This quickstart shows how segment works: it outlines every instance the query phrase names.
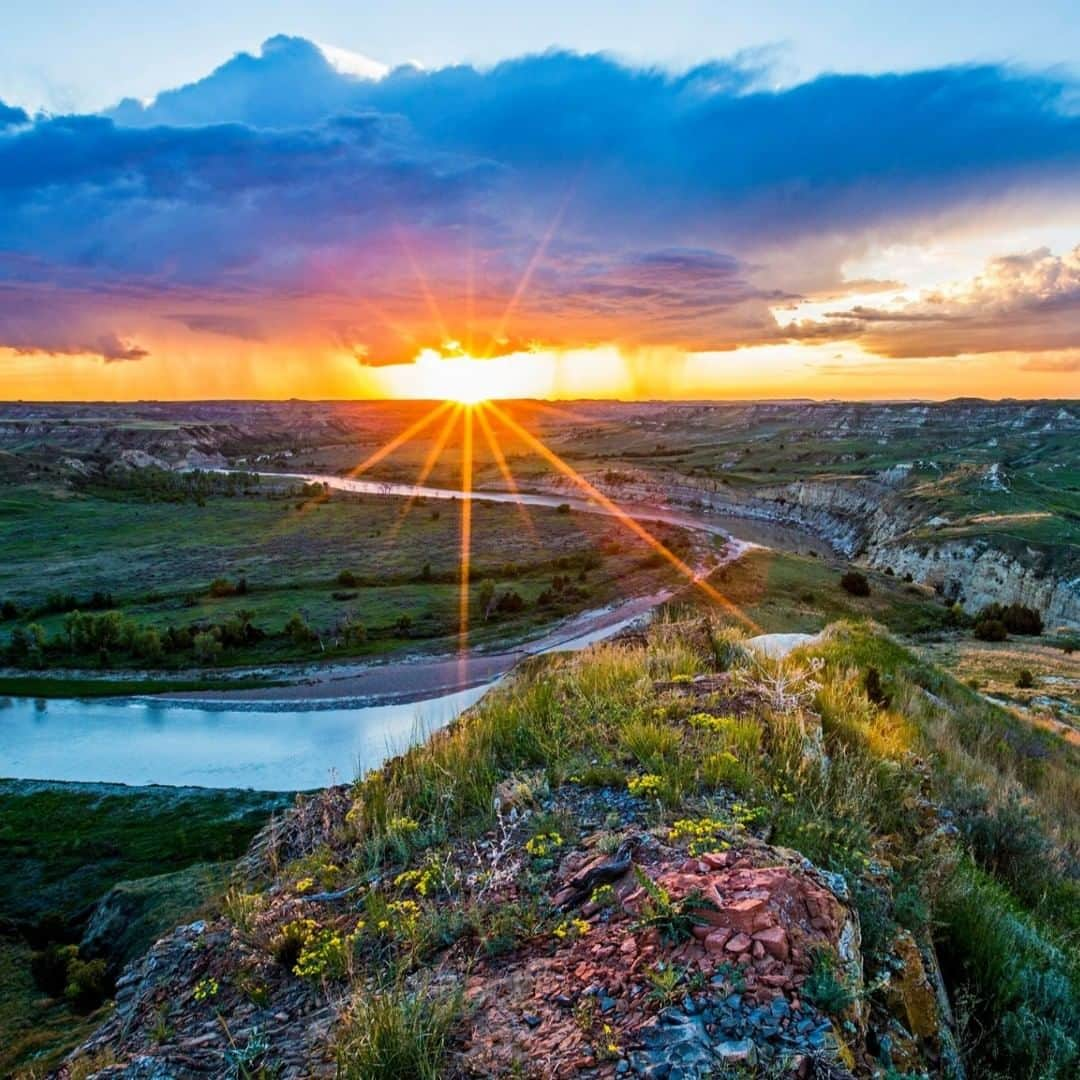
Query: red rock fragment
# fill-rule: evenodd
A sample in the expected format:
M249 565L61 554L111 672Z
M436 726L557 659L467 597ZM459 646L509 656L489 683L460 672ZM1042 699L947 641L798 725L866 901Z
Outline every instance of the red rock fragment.
M739 932L725 944L725 950L731 953L745 953L751 946L751 938L745 933Z
M720 954L724 951L724 947L732 935L732 931L727 928L718 928L711 931L704 940L704 946L707 953L714 954Z
M776 926L759 931L753 935L753 940L761 945L765 953L778 960L785 961L789 954L789 945L787 933L782 927Z

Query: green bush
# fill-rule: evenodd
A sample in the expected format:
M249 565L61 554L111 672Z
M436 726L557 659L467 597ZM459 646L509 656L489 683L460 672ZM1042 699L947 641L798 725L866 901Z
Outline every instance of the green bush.
M1035 679L1033 673L1028 669L1024 668L1018 673L1015 684L1018 689L1032 689L1035 685Z
M854 1001L854 995L837 973L838 965L836 957L830 949L818 949L813 955L811 971L802 987L802 995L824 1013L834 1016L840 1016Z
M840 586L852 596L861 597L866 597L870 595L871 591L869 582L865 574L858 571L848 571L841 576Z
M976 616L976 622L1001 622L1009 634L1037 636L1043 633L1043 623L1041 614L1037 609L1017 603L1005 606L995 603L983 607Z
M294 612L285 625L283 632L295 645L301 646L312 643L317 639L317 635L300 612Z
M975 638L989 642L998 642L1005 641L1008 636L1007 626L1000 619L988 619L979 617L975 622L973 632Z
M78 956L78 946L53 943L40 950L33 953L31 960L31 975L36 986L49 997L58 998L62 996L68 981L68 967Z
M97 959L86 961L76 958L69 963L64 996L79 1011L91 1011L101 1004L111 993L112 987L105 959Z

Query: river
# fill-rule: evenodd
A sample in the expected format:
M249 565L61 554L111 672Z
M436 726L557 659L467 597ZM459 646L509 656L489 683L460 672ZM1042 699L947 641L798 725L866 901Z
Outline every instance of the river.
M311 789L354 778L452 721L526 655L584 647L611 636L667 598L663 592L581 615L532 642L500 653L475 654L464 664L452 658L422 658L379 665L337 665L302 683L271 689L153 698L99 700L0 698L0 776L16 779L179 785L283 791ZM383 483L312 474L272 474L366 494L450 499L462 497L454 490ZM642 521L661 521L729 537L728 520L664 508L629 507ZM553 507L566 503L580 511L606 514L606 509L586 499L523 493L520 498L529 505ZM475 491L473 499L506 502L516 497L506 492Z

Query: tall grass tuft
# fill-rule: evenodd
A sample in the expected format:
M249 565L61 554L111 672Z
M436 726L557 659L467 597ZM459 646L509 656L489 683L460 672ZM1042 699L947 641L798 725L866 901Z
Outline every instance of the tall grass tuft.
M337 1043L337 1067L339 1080L397 1080L406 1076L418 1080L434 1080L443 1075L450 1048L452 1030L462 1014L463 1002L461 991L442 995L425 986L411 992L400 985L371 992L359 991L345 1019Z

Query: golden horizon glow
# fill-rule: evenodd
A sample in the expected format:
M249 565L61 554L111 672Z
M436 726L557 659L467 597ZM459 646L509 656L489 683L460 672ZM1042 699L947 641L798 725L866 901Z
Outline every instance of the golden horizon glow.
M28 354L0 347L0 399L25 402L252 400L459 400L463 399L738 401L800 398L819 400L943 399L965 397L1034 399L1080 397L1080 347L1035 355L1018 351L911 359L877 356L850 342L754 345L710 352L663 348L630 348L612 343L518 351L486 359L445 355L435 349L428 361L377 365L360 362L355 354L321 344L242 347L226 345L159 353L151 341L151 355L143 360L105 364L91 355Z

